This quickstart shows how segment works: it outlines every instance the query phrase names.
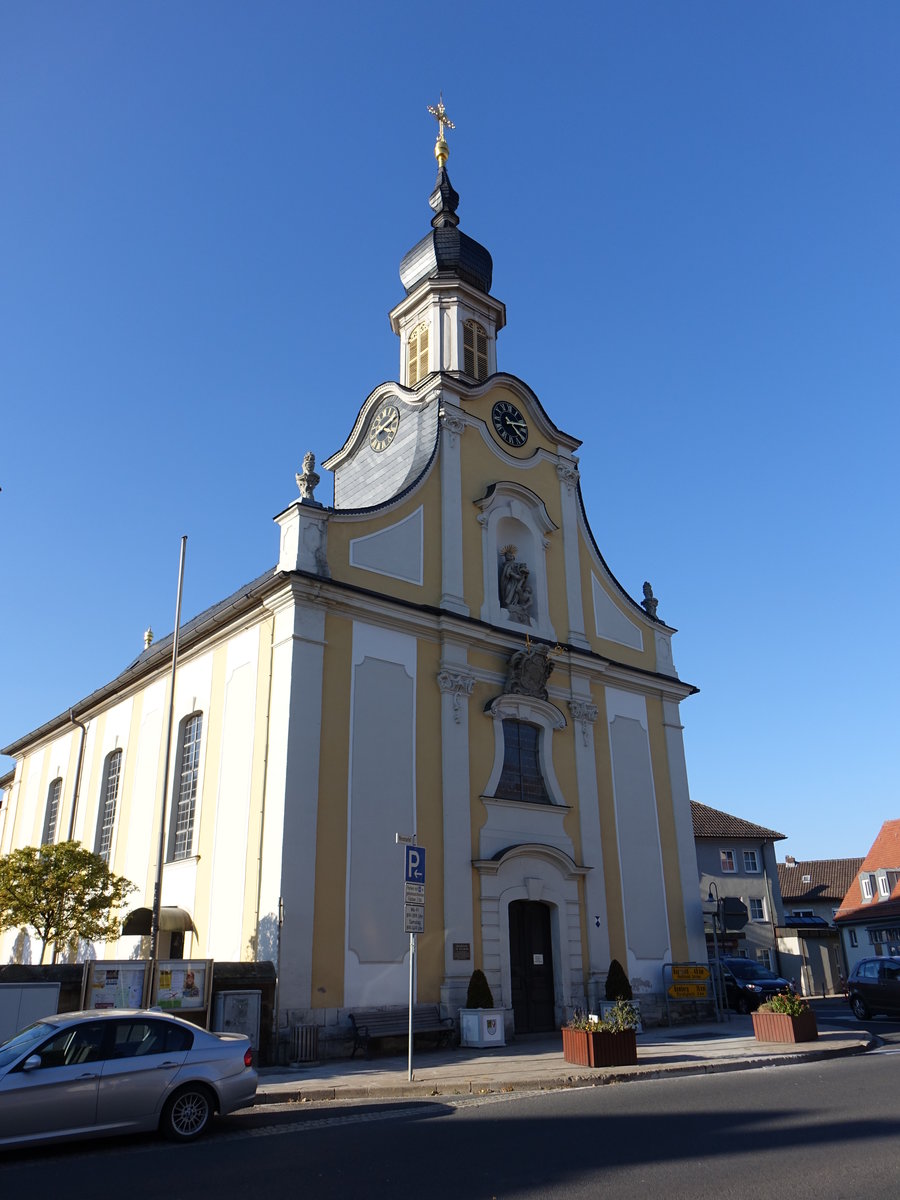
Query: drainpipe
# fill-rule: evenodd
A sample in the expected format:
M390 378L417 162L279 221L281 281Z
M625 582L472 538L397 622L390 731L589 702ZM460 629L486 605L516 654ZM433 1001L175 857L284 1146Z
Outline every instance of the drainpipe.
M68 832L68 841L73 840L75 819L79 795L83 764L87 729L85 724L74 717L74 709L70 708L69 713L69 721L74 725L80 728L81 732L75 776Z

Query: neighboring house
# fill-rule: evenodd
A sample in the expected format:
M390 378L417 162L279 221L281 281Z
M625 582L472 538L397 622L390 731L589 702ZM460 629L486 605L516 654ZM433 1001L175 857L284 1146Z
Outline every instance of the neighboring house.
M334 508L316 502L316 461L307 455L292 503L285 446L273 439L274 468L286 477L278 562L181 629L170 776L163 780L172 635L149 645L116 679L6 748L16 764L1 852L72 832L139 888L129 936L97 953L108 959L132 955L152 900L161 820L166 820L161 901L182 928L163 930L160 954L278 962L280 1023L317 1023L329 1041L356 1008L408 1002L410 939L404 925L422 924L416 954L417 998L456 1014L475 966L484 970L511 1032L551 1030L578 1006L596 1009L612 957L624 965L647 1016L664 1012L665 965L705 955L680 706L696 689L678 678L672 659L673 628L661 621L649 582L639 602L613 577L591 532L580 487L579 439L560 429L528 385L499 368L497 338L506 321L505 304L491 295L491 254L460 230L442 142L426 234L400 262L404 295L390 314L400 373L346 410L348 439L323 465L334 472ZM330 261L348 282L368 270L363 236L335 244ZM416 836L428 871L411 880L409 911L404 910L404 849L394 835ZM539 221L524 255L544 256ZM14 930L0 938L0 958L13 950ZM609 447L594 448L598 471ZM586 350L584 379L595 366Z
M799 861L789 855L777 867L784 912L784 924L777 929L778 947L782 969L787 976L796 979L805 995L842 993L847 973L847 966L841 950L840 937L834 918L863 861L859 858Z
M719 952L752 958L774 969L778 967L775 928L784 922L774 848L775 841L784 839L786 835L697 802L691 802L698 869L700 874L700 892L705 912L716 911L707 900L711 893L723 901L727 898L739 898L747 908L748 922L742 930L726 930L719 938ZM707 932L709 957L715 953L711 926Z
M834 921L841 933L843 951L848 970L861 958L900 953L900 818L884 822L870 850L863 860L843 899Z

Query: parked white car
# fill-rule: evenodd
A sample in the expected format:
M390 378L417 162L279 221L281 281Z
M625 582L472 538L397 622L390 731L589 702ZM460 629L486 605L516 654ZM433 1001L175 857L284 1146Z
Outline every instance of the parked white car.
M188 1141L200 1135L209 1125L214 1113L224 1115L254 1103L257 1085L250 1040L242 1034L211 1033L177 1017L151 1010L107 1010L53 1015L35 1023L0 1045L0 1146L17 1146L132 1132L158 1130L175 1141Z

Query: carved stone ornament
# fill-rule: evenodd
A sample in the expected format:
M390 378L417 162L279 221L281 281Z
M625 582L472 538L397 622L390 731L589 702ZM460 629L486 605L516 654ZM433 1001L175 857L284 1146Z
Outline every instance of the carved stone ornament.
M574 488L577 484L580 478L580 473L574 465L564 462L557 464L557 470L558 478L570 488Z
M516 558L517 547L511 544L501 548L501 561L499 579L499 588L501 604L507 611L511 619L530 626L533 591L530 581L530 572L526 563Z
M314 499L314 491L320 480L319 474L315 472L315 456L310 452L306 452L303 461L303 471L295 476L301 499L300 503L323 507Z
M596 722L598 714L598 707L591 703L580 700L569 700L569 708L574 720L580 723L584 745L588 747L590 727Z
M547 682L554 666L549 648L545 646L529 646L524 649L513 653L509 661L505 691L509 694L517 694L534 697L544 700L548 700Z
M448 693L452 695L454 719L458 725L461 720L461 701L464 695L467 698L471 696L474 684L474 676L462 672L443 670L438 674L437 681L441 693Z
M451 410L441 409L439 416L440 426L449 434L459 436L464 432L466 423L463 417L459 414Z
M644 598L641 602L641 605L645 610L651 619L658 620L657 613L658 599L654 597L651 584L645 580L643 587L643 592Z

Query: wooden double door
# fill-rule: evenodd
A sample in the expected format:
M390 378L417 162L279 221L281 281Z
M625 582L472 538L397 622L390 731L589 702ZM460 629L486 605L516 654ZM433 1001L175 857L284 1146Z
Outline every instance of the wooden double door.
M509 923L511 990L516 1034L553 1031L556 1027L550 907L542 903L523 900L511 902L508 909Z

